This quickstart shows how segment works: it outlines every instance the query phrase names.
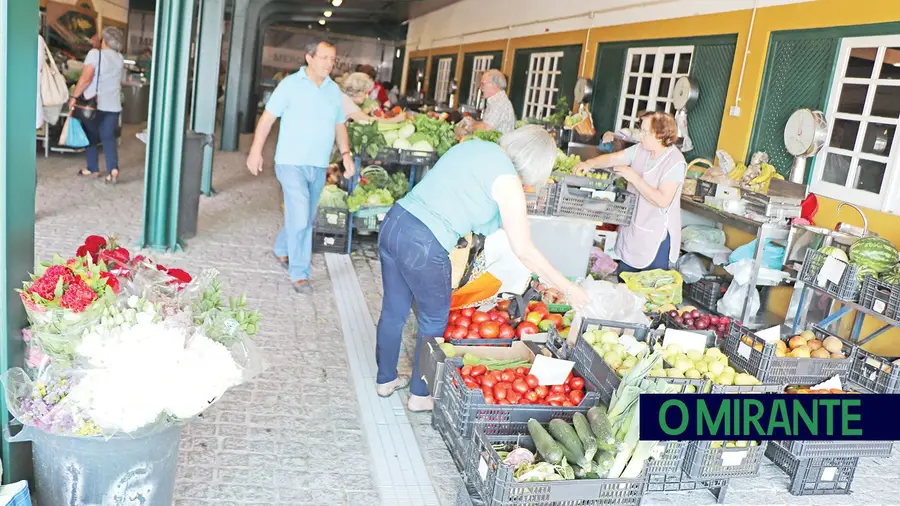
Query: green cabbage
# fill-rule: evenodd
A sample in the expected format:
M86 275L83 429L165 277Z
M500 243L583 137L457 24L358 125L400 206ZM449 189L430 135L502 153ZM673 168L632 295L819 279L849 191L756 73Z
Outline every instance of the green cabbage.
M347 192L335 185L326 185L323 189L320 197L319 206L320 207L336 208L347 209L347 199L348 197Z

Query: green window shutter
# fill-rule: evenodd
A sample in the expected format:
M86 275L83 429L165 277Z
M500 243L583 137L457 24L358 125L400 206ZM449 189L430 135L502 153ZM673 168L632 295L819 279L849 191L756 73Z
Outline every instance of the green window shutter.
M565 97L570 108L574 106L574 92L577 81L580 76L579 72L581 63L582 45L571 45L563 48L564 55L559 64L559 69L561 72L557 77L556 86L559 91L560 95Z
M416 73L420 71L424 72L426 68L426 58L418 58L409 60L406 85L407 94L411 95L415 93L416 83Z
M783 134L785 125L789 117L796 109L805 108L823 111L827 104L827 96L832 78L836 55L840 39L833 34L818 32L808 33L809 38L798 38L795 33L772 34L749 150L744 161L748 161L753 152L763 151L768 154L770 164L774 165L780 174L788 177L794 158L785 150Z
M699 45L695 47L691 72L691 76L698 84L700 91L700 97L696 104L688 110L688 130L694 148L686 154L688 158L703 158L713 161L718 141L732 70L736 46L732 43L717 45Z
M561 73L557 75L556 87L561 95L566 97L571 107L573 101L575 84L579 76L582 49L582 45L571 45L545 48L520 49L515 52L509 95L515 109L517 117L521 118L523 113L528 72L532 54L559 51L564 53L559 63L558 69Z
M502 64L502 51L494 51L490 52L470 53L464 55L463 62L463 68L459 85L459 104L467 104L471 90L471 82L474 65L474 58L480 56L493 56L490 65L490 69L500 69Z
M514 53L513 69L510 76L511 80L509 88L509 97L513 105L518 118L522 117L527 82L527 74L531 55L535 50L525 50L520 49Z
M591 101L591 108L595 127L602 132L614 129L620 99L625 65L627 57L627 47L620 45L602 44L599 45L593 84L593 95Z

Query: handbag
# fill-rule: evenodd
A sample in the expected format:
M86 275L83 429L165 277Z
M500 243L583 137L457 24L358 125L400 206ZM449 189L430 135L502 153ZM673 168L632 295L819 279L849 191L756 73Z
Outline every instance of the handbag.
M60 73L51 53L47 47L46 43L43 43L44 53L44 57L41 66L41 77L40 88L41 100L44 107L52 107L61 106L67 102L69 98L69 93L64 76Z
M102 50L100 50L98 58L98 63L96 75L97 83L94 97L90 99L86 99L83 93L77 98L71 114L75 118L83 122L89 122L93 120L96 115L98 105L97 101L99 93L100 73L102 65Z

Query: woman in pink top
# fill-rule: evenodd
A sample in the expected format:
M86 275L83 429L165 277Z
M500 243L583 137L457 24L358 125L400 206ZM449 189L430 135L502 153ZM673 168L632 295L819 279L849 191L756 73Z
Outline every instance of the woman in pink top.
M633 219L631 224L620 227L616 247L616 251L622 260L618 272L633 272L656 269L668 269L678 258L681 240L681 222L680 195L686 171L686 162L680 150L674 145L678 138L678 130L673 116L663 112L648 112L641 115L640 143L623 151L599 156L581 163L576 169L576 173L582 174L593 169L613 167L616 174L629 182L628 189L638 197Z

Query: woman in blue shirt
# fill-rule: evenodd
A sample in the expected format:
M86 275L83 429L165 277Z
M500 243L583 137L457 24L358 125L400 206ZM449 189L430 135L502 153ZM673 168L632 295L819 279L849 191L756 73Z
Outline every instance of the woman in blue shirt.
M503 136L498 144L477 140L466 141L449 150L410 193L395 204L384 219L379 236L384 298L377 330L376 357L378 367L377 390L380 396L387 397L410 382L411 395L408 406L411 411L432 410L433 402L418 371L421 336L443 336L449 315L451 292L451 265L449 254L460 238L471 232L489 235L502 226L509 238L512 249L526 267L564 292L574 308L582 308L590 302L587 292L557 271L532 243L523 185L542 186L549 176L557 153L557 147L548 133L538 126L526 126ZM414 299L416 303L419 332L411 379L399 378L397 369L402 333Z

